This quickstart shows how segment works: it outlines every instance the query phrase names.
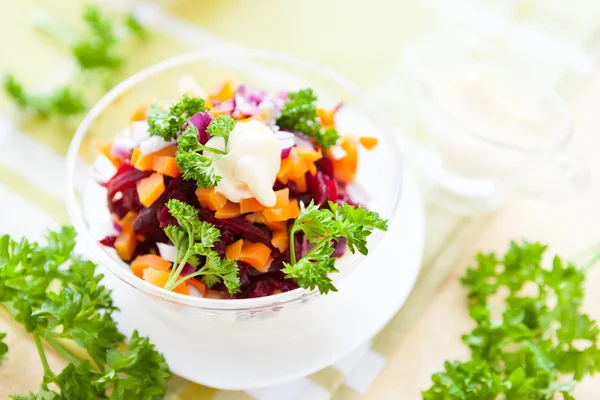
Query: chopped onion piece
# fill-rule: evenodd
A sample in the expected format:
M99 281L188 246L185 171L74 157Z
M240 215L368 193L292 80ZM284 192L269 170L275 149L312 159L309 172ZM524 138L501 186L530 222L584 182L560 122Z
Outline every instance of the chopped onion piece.
M131 123L131 137L137 147L142 142L150 138L149 126L147 121L135 121Z
M110 151L111 157L116 157L125 158L130 155L132 150L135 146L135 144L131 138L123 135L118 135L112 144Z
M163 259L171 262L175 262L176 250L174 246L173 245L157 242L157 246L159 250L160 255Z
M147 139L140 143L140 149L142 154L144 155L156 152L173 144L175 142L169 142L165 141L162 137L158 136L153 136Z
M314 147L313 143L309 140L302 137L298 135L294 135L294 140L296 145L303 147L309 148L310 149L314 149Z
M190 294L190 296L199 297L203 297L201 292L194 286L190 284L187 284Z

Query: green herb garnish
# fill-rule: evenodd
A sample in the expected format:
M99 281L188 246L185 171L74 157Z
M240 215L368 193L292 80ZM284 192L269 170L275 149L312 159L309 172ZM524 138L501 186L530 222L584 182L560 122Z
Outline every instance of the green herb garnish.
M165 110L161 109L160 105L155 103L151 107L148 113L149 133L154 136L161 136L166 142L174 139L181 130L186 121L195 114L206 110L204 100L200 98L193 98L184 93L177 103Z
M80 33L66 25L61 25L46 16L35 24L38 29L58 39L64 44L68 45L77 64L79 71L68 84L47 94L32 94L11 74L6 74L3 87L6 94L20 109L32 112L40 116L71 116L84 112L87 108L84 99L84 93L89 90L91 84L99 83L105 85L106 74L119 67L122 63L124 58L118 51L120 42L124 39L124 35L119 35L118 28L115 23L103 15L98 7L88 5L84 9L82 16L84 28ZM139 37L143 36L144 28L131 13L126 19L124 25L130 32Z
M225 151L201 145L198 139L198 131L196 127L190 124L181 134L178 139L178 148L176 154L176 161L184 179L196 180L198 187L209 188L217 186L222 178L215 173L214 162L223 156L227 154ZM211 121L207 128L208 132L213 136L222 137L227 145L229 136L235 125L236 121L232 118L228 116L219 116ZM199 152L208 151L216 154L213 157L209 157Z
M433 386L422 394L425 400L534 399L552 399L560 393L564 399L573 399L571 393L577 381L600 370L600 350L597 344L599 330L595 321L580 311L584 295L584 270L555 256L551 270L542 267L542 259L547 247L540 244L525 242L521 245L512 242L510 248L501 259L494 254L477 254L476 266L467 270L461 281L467 289L470 302L470 315L477 325L471 333L463 336L463 342L471 350L471 360L464 362L445 362L445 371L432 376ZM490 300L493 295L495 299L493 305Z
M7 334L0 332L0 360L2 360L6 355L8 351L8 347L7 344L3 341Z
M178 200L172 199L166 204L172 216L177 219L179 226L169 226L165 228L165 232L174 245L176 250L175 264L165 286L166 290L172 290L189 279L201 275L205 284L209 287L222 281L231 295L240 291L237 262L231 260L221 259L217 252L213 249L214 243L220 239L220 232L214 225L198 220L198 210L192 206ZM180 275L186 263L198 268L195 272L182 277ZM203 266L199 267L201 258L205 260Z
M46 246L23 239L17 242L7 235L0 237L0 302L11 314L33 336L44 370L44 374L40 390L37 394L13 395L12 399L99 399L118 398L159 399L166 393L166 385L170 373L163 357L148 340L134 332L125 351L119 349L125 338L118 330L111 314L118 309L113 305L110 291L99 283L104 276L95 274L96 265L73 254L75 243L75 233L73 227L65 227L57 232L49 232ZM71 362L62 372L56 374L49 366L42 340ZM72 356L59 340L70 339L86 351L92 361L81 361Z
M328 203L330 209L320 209L312 202L307 206L301 205L301 211L290 230L290 264L284 263L285 268L281 269L288 278L294 279L300 286L311 290L317 287L322 294L337 290L327 274L339 271L335 268L335 258L331 257L334 251L333 242L345 237L349 249L353 253L357 250L362 254L368 254L366 240L374 229L387 230L387 222L381 219L377 213L367 210L360 206L356 208L345 203L341 205L332 202ZM294 237L297 232L303 232L306 238L314 247L300 260L296 260L294 244Z
M6 74L4 80L3 87L5 92L21 110L31 110L44 117L51 115L69 116L81 113L87 108L81 94L75 91L70 87L66 87L55 89L52 93L42 96L29 94L12 74Z
M288 95L289 100L285 105L276 121L277 125L282 129L301 133L312 139L325 150L336 143L340 136L335 129L331 128L324 129L318 119L316 103L317 99L311 88L307 88L294 92L289 92Z

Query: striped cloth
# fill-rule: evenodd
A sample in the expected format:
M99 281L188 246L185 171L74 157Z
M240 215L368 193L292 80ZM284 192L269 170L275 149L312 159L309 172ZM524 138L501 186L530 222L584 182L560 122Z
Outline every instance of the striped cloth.
M427 247L422 274L407 304L378 335L333 365L310 376L273 387L243 392L220 391L192 383L175 376L169 385L168 399L351 400L362 397L384 366L410 325L418 316L452 265L464 245L477 231L484 219L475 217L455 217L434 205L427 205ZM37 238L47 229L69 222L63 202L64 155L76 123L59 125L47 121L20 119L6 106L0 116L0 233ZM339 5L346 2L322 2L316 0L301 2L309 11L297 10L287 2L265 1L261 9L260 2L238 2L234 7L223 2L230 12L224 17L216 4L209 7L204 2L175 2L170 15L155 5L144 4L137 10L143 23L151 28L148 42L141 48L130 49L134 56L120 73L123 78L145 66L170 56L191 50L200 50L218 46L222 48L239 46L230 39L238 37L242 42L257 47L256 43L247 43L246 34L255 39L257 34L250 31L253 13L263 12L275 16L282 11L277 7L290 7L285 10L302 15L310 12L310 7L321 10L326 16L332 13L345 15ZM7 10L0 16L0 27L7 32L20 32L15 36L14 48L27 48L29 54L48 56L48 65L53 65L40 79L32 79L40 73L32 65L18 64L14 58L4 56L2 67L23 74L25 82L37 84L39 87L50 87L61 81L70 70L70 62L65 61L65 54L48 50L37 36L23 28L27 12L33 13L41 5L61 9L61 17L75 22L79 14L79 4L65 0L24 0L19 11ZM359 32L347 38L355 47L351 53L340 51L335 61L324 56L319 58L336 68L339 59L344 73L363 86L371 86L373 93L389 100L390 80L397 78L394 61L390 66L386 48L393 46L399 53L402 43L383 42L380 51L368 53L372 44L360 40ZM400 1L394 6L399 13L374 14L383 25L399 26L396 32L403 39L435 20L430 9L417 3L429 4L424 0L420 2ZM33 390L37 385L26 381L31 378L19 371L10 371L5 366L0 366L0 396L14 392L14 387L27 387ZM273 38L273 41L265 44L274 49L286 50L286 45L297 46L298 50L294 53L310 57L312 48L297 37ZM0 331L9 330L8 339L12 349L22 352L28 360L35 351L33 343L10 343L11 333L17 330L8 321L0 319ZM456 18L451 9L430 5L439 14L450 20ZM363 63L353 63L357 52L363 50L372 56ZM515 17L526 18L528 10L522 4L534 2L519 2ZM101 2L109 7L120 8L127 2L118 0ZM280 29L282 23L299 24L298 20L281 22L274 17L273 30ZM397 19L401 10L412 19L403 24ZM585 63L578 52L573 53L573 62ZM335 31L331 17L322 21ZM206 23L210 30L199 28L199 22ZM365 75L364 70L372 71L374 75ZM329 32L332 41L336 32ZM232 12L231 7L238 9L239 13ZM18 52L19 57L29 57Z

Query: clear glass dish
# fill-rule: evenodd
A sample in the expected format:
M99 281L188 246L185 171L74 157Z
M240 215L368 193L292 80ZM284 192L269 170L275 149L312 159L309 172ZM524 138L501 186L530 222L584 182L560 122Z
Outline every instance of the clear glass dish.
M319 298L324 301L330 296L320 296L317 290L311 291L299 289L262 298L229 300L191 297L163 290L134 276L126 264L119 259L114 251L97 243L104 233L99 227L108 213L104 203L97 201L103 190L98 184L98 176L94 166L98 156L96 145L113 137L127 124L129 114L137 103L149 97L160 99L174 99L178 97L176 81L184 75L192 75L206 91L215 90L218 84L228 79L270 91L295 90L304 87L314 88L322 106L333 107L341 100L344 104L336 119L341 134L378 136L379 144L373 151L361 153L357 181L371 198L367 206L389 219L393 218L401 194L402 166L399 149L383 115L375 103L366 98L352 83L333 71L287 56L264 51L242 50L234 52L229 50L187 54L166 60L144 70L122 82L105 95L91 110L76 131L67 155L67 205L70 216L81 240L96 261L138 293L166 305L170 312L198 315L232 321L245 320L280 311L293 305L304 304L309 299ZM348 254L336 262L340 273L331 276L336 285L355 269L363 266L366 257ZM377 246L384 233L375 231L368 243L371 250Z

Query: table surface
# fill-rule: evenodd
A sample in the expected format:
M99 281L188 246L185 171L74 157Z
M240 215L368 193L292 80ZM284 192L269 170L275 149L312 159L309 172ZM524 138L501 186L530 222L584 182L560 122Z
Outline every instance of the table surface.
M553 251L572 257L600 237L597 206L600 202L600 187L594 181L592 190L569 204L548 204L526 199L515 199L489 219L449 217L435 206L428 206L428 229L440 233L428 237L429 252L425 264L429 266L429 279L422 279L408 308L402 310L402 326L393 326L395 340L390 342L395 348L385 368L364 397L370 399L419 399L419 391L429 386L431 374L439 370L444 360L465 357L466 353L460 342L460 335L470 329L464 294L457 279L477 250L505 250L509 240L523 238L548 242ZM258 6L252 2L176 2L171 11L178 16L206 28L210 32L246 45L283 51L321 62L339 70L364 87L377 87L379 77L390 71L397 60L387 49L399 49L404 41L431 19L429 13L407 0L395 2L394 9L387 13L376 12L387 4L384 0L373 0L368 7L360 7L359 0L351 2L355 7L345 7L346 25L331 23L328 15L340 12L337 5L314 0L302 2L302 6L275 1L261 0ZM0 17L0 29L14 33L0 36L0 42L7 51L0 61L0 70L14 71L29 84L37 83L39 78L60 69L65 56L47 44L41 45L39 35L33 34L24 22L40 7L47 10L61 9L61 18L71 21L78 20L78 7L64 7L65 0L26 0L18 7L4 7ZM600 116L596 109L600 99L600 71L590 82L569 100L575 114L575 146L586 159L596 179L600 178L600 160L596 155L600 142L596 129ZM10 382L18 377L19 385L7 388L11 393L35 389L41 373L36 353L26 335L18 329L11 329L11 342L18 345L10 349L25 356L11 360L10 368L0 368L0 382ZM139 50L135 65L122 71L124 77L142 65L147 65L159 59L185 51L185 46L175 46L160 36L153 36L147 50ZM260 11L269 16L290 14L306 16L309 9L320 10L311 22L326 27L316 33L312 30L304 31L305 25L302 18L272 18L270 30L259 29L256 18L245 18L240 15L256 16ZM45 126L25 122L25 129L32 135L60 153L64 151L66 144L64 138L49 134ZM593 288L600 287L600 273L593 269L588 280L588 301L590 313L600 319L600 294L595 294ZM577 399L596 399L600 394L600 385L589 380L578 387ZM283 35L286 40L268 32L283 32L302 31L303 35ZM438 290L440 279L453 264L453 271ZM410 16L403 25L398 23L398 11ZM62 360L53 355L51 363L61 364ZM0 174L8 173L0 159ZM315 41L323 41L328 46L314 46ZM357 7L365 13L351 13ZM364 55L358 63L356 53ZM435 293L426 309L422 308ZM33 62L37 59L45 59L45 63ZM397 332L401 330L403 334L401 342ZM357 29L347 29L348 23ZM377 19L376 25L367 22ZM325 49L338 49L331 53Z

